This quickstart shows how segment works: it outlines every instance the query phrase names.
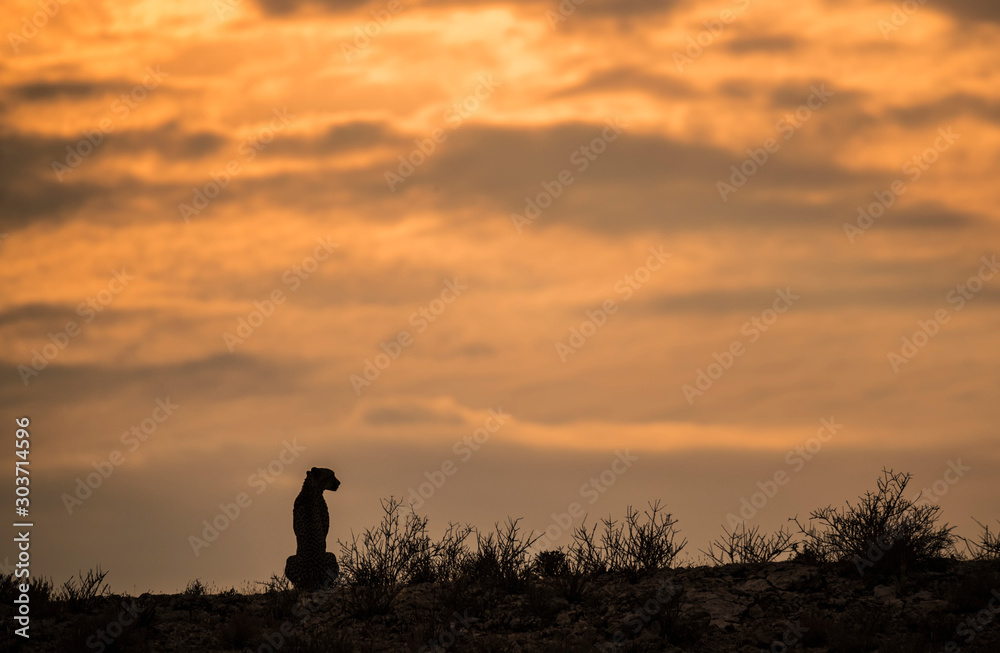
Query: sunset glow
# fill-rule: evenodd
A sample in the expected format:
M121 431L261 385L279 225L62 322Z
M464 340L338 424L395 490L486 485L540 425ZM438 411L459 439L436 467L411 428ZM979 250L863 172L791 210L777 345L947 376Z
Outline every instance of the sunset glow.
M449 459L459 471L421 505L436 530L455 520L488 525L511 514L539 531L622 451L638 459L588 510L594 517L662 498L696 550L750 492L804 446L814 449L787 489L756 518L767 528L863 491L883 466L913 472L919 490L959 459L973 470L938 500L959 533L1000 516L998 432L1000 196L1000 8L987 2L918 3L912 14L887 1L520 0L507 2L314 0L16 1L4 11L5 54L0 62L3 161L0 320L3 423L31 416L36 571L60 579L100 563L121 589L177 590L196 576L224 587L278 572L294 546L290 507L307 468L334 468L344 487L330 497L331 544L377 519L379 497L409 496ZM254 503L208 548L193 554L189 538L249 484ZM257 489L249 479L295 440L304 449ZM825 419L843 426L812 446ZM115 451L123 462L90 484ZM479 437L493 410L509 417ZM158 400L178 406L158 421Z

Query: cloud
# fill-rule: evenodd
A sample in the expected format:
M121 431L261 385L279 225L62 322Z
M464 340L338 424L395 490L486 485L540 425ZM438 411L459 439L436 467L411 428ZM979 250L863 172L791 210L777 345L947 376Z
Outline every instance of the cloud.
M441 355L446 358L457 357L478 358L495 356L499 351L496 347L486 342L470 342L470 343L459 346L448 352Z
M462 425L466 422L461 415L450 413L443 413L426 406L418 405L392 407L388 406L374 407L366 411L364 418L369 425L380 427L397 427L416 424Z
M978 216L970 212L953 210L935 203L926 203L914 207L899 209L886 216L887 219L879 222L879 227L889 229L944 231L954 232L991 225L991 221L986 216Z
M0 192L5 198L0 213L0 219L4 225L20 226L37 217L55 217L62 216L94 197L99 191L92 185L58 184L51 169L51 163L66 155L64 142L57 138L22 134L6 131L0 133Z
M791 82L783 82L770 88L771 104L775 110L793 110L804 104L815 95L815 88L832 94L831 98L821 98L831 104L818 109L826 114L831 106L841 105L848 103L852 105L866 97L866 93L853 89L840 87L837 83L825 78L817 78Z
M463 202L484 202L503 214L524 213L526 201L544 191L542 183L555 181L562 170L569 170L575 180L535 222L541 228L554 223L569 223L584 229L618 233L646 229L700 229L722 224L752 227L777 224L798 225L828 221L853 210L847 201L838 199L825 205L768 196L769 190L806 191L837 188L863 192L891 179L881 172L856 172L822 161L803 160L790 148L775 155L729 202L723 202L716 184L730 179L732 166L744 161L717 147L682 142L657 134L627 132L581 172L583 156L571 161L571 154L600 135L604 125L566 124L537 129L511 129L471 126L452 136L437 155L414 174L403 191L439 184L445 192L434 196L438 204L452 209Z
M257 0L257 2L266 13L273 16L284 16L296 13L304 8L317 8L329 12L343 13L350 12L369 5L373 7L378 4L375 0Z
M597 94L616 91L636 92L666 99L689 98L701 95L690 83L676 77L654 73L632 66L619 66L612 68L594 72L583 81L552 93L549 99L559 99L589 94Z
M122 178L106 180L90 171L102 161L118 158L123 160L148 152L165 161L194 161L219 151L228 140L222 135L208 131L187 132L175 120L152 128L118 130L102 135L99 144L93 145L84 134L70 139L6 131L0 134L0 190L6 196L0 215L1 223L18 227L37 219L60 220L90 209L89 215L109 220L119 219L122 208L133 202L147 202L167 190L167 186L154 179L147 179L125 173ZM53 164L62 165L62 181L57 177ZM80 158L79 152L90 153Z
M939 5L934 5L933 8L939 11L949 12L960 18L970 20L981 21L1000 22L1000 6L992 0L953 0L950 2Z
M927 102L913 103L903 106L893 106L886 111L885 119L909 128L918 128L930 125L937 126L967 116L973 116L988 122L1000 123L1000 101L966 93L953 93L941 98Z
M273 145L269 145L266 151L268 156L278 155L300 157L316 156L317 157L360 150L390 146L403 146L407 142L384 122L362 121L351 121L330 126L319 135L297 135L284 137L276 140Z
M762 36L738 37L725 42L725 49L735 54L743 54L759 52L788 54L801 48L805 44L801 40L784 35L774 35L772 36Z
M128 398L170 395L179 401L182 396L187 400L242 401L249 397L287 393L298 389L308 370L301 361L288 365L240 353L230 354L221 353L198 359L158 365L129 365L124 361L113 363L68 365L52 362L25 386L13 366L8 366L8 373L0 376L0 405L11 408L19 406L24 410L43 409L49 406L49 397L62 396L64 405L91 405L103 403L110 397Z
M573 19L579 16L588 17L593 16L602 18L615 17L645 16L667 12L678 4L678 0L589 0L584 3L574 3ZM256 0L266 14L273 16L286 16L307 9L316 9L331 13L349 13L365 8L373 10L386 8L387 0ZM481 3L464 0L425 0L419 3L420 9L469 9L482 7ZM508 0L508 3L517 6L526 5L538 9L540 16L546 10L559 11L559 0ZM401 0L404 7L408 5L408 1Z
M795 314L812 311L825 311L865 307L870 310L892 312L902 309L916 314L925 309L943 308L946 304L946 294L964 277L955 272L955 278L932 285L927 284L924 279L877 286L863 284L859 278L850 286L817 288L808 282L790 281L791 292L800 295L801 299L794 304ZM738 290L710 290L659 297L644 303L658 313L673 314L685 313L754 315L771 306L775 299L775 287ZM982 304L996 304L1000 298L1000 289L986 288L976 295L975 302ZM912 266L900 265L899 271L905 270Z
M188 131L175 119L153 128L118 130L106 135L107 142L100 146L109 150L109 155L119 155L124 158L147 152L155 152L161 159L173 161L196 160L218 152L230 141L226 135L206 130Z
M127 83L71 81L56 81L54 82L34 82L22 84L18 84L8 87L8 93L18 102L48 102L56 100L81 100L99 96L127 92L133 87Z

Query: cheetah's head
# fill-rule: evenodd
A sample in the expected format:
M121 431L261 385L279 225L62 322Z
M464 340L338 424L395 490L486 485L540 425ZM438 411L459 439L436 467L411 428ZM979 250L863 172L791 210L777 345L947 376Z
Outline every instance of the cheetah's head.
M323 490L331 491L335 491L340 487L340 482L336 477L334 472L330 469L314 467L307 472L307 479L314 483L318 484Z

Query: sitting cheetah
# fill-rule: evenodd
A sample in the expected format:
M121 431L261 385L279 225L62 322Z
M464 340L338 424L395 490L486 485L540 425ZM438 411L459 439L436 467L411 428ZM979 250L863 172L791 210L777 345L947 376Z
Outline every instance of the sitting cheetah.
M339 574L339 567L335 555L326 551L326 539L329 529L329 511L323 495L324 491L336 491L341 484L331 469L313 467L307 474L302 489L294 501L293 514L293 528L297 544L296 554L287 558L285 569L285 575L297 589L314 590L333 580Z

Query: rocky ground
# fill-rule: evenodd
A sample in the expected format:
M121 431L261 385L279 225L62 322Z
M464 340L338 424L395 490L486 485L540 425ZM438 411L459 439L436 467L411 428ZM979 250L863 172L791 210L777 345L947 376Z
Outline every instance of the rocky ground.
M672 569L636 579L607 574L581 584L580 577L540 577L516 587L466 581L423 583L403 588L384 614L363 614L381 596L357 594L342 586L308 595L274 589L256 594L187 592L177 595L108 596L76 602L56 601L34 606L30 646L13 637L13 613L9 601L4 606L4 650L72 651L259 651L318 652L351 651L686 651L725 652L776 651L915 652L1000 651L1000 567L995 563L942 561L933 567L908 574L903 580L862 578L852 566L816 566L795 562Z

